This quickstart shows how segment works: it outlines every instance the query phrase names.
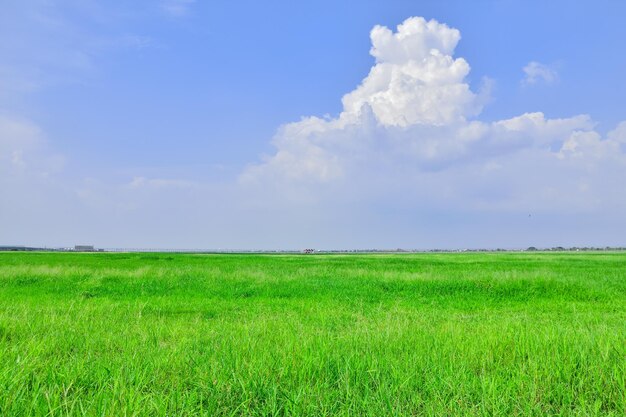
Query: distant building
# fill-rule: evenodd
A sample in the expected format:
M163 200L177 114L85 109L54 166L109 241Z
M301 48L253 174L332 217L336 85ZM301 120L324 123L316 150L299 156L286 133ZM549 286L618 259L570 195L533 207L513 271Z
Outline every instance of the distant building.
M95 251L95 249L93 245L75 245L74 247L74 251L81 252L91 252Z
M0 251L24 251L33 250L32 248L28 248L23 246L0 246Z

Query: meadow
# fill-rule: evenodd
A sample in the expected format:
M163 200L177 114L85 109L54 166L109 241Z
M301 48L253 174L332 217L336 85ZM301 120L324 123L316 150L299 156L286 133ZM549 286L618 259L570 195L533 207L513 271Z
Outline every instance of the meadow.
M0 253L0 416L381 416L388 415L463 416L626 416L626 252L592 253L490 253L362 255L220 255L133 253Z

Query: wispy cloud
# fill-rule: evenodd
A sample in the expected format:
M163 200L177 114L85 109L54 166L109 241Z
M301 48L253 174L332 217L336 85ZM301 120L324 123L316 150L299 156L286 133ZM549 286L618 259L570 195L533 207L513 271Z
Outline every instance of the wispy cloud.
M164 0L161 4L161 10L170 15L176 17L182 17L188 14L192 5L197 1L195 0Z
M174 179L154 178L138 177L134 177L132 181L127 185L129 188L136 189L147 188L145 187L154 188L189 188L194 186L194 183L190 181Z
M14 2L7 12L12 18L0 17L0 90L4 93L10 93L15 96L36 91L51 85L81 82L90 75L98 72L101 63L115 53L127 50L136 50L154 46L152 37L133 32L133 28L124 24L131 14L121 10L103 8L96 2Z
M545 64L540 63L536 61L531 61L522 69L525 75L522 81L522 85L533 85L542 82L546 84L552 84L558 80L558 74L556 70L549 66Z
M45 177L61 170L64 164L64 156L47 149L45 135L38 125L27 119L11 115L0 113L0 176L2 180L0 184L0 190L2 189L1 184L9 182L17 177Z

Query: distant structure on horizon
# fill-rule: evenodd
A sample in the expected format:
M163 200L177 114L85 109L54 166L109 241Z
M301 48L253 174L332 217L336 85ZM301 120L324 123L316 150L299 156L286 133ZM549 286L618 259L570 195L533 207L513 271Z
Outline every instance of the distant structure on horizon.
M79 252L93 252L95 251L95 247L92 245L75 245L74 247L74 251Z
M307 248L308 249L303 249L302 252L304 254L313 254L317 251L315 249Z

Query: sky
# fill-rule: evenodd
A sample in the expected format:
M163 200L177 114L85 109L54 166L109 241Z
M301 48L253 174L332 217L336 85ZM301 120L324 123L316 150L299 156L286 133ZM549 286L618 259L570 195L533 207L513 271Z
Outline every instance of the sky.
M626 55L624 51L626 4L620 1L516 1L510 0L448 1L204 1L4 0L0 6L0 244L56 247L89 244L107 248L274 249L412 249L513 248L565 246L626 246Z

